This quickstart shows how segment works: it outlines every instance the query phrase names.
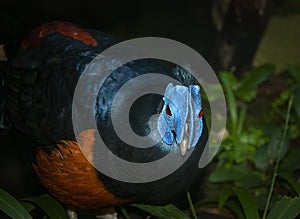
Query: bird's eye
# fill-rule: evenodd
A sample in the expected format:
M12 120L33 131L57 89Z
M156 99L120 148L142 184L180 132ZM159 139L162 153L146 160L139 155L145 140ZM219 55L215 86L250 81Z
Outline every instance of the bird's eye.
M201 118L203 115L203 111L201 110L198 115L198 118Z
M171 110L170 109L168 104L166 107L166 113L168 116L172 116Z

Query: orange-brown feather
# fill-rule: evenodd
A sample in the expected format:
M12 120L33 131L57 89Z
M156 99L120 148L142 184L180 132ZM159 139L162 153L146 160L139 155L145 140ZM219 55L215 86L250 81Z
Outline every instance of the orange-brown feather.
M42 24L31 31L24 39L21 46L22 49L26 49L32 47L37 47L40 43L44 37L51 33L56 32L72 38L76 40L80 41L87 45L96 46L97 42L88 32L81 28L73 24L68 22L63 22L57 21L55 22L51 22Z
M60 144L57 145L57 149L53 149L50 155L46 153L41 149L38 149L36 156L36 163L34 167L42 183L55 198L66 204L77 207L84 208L96 208L107 207L124 203L130 201L118 198L105 188L104 184L100 180L94 167L84 156L76 141L63 140ZM93 156L94 134L94 130L86 130L79 135L80 144L89 160L92 160Z

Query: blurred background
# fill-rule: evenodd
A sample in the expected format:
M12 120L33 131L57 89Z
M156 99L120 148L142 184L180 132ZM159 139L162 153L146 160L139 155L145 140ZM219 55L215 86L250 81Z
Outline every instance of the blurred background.
M207 59L216 71L230 68L240 74L249 69L255 56L255 64L268 61L280 63L284 62L289 63L299 62L299 23L299 0L221 0L207 0L175 1L168 0L162 1L155 0L151 1L120 1L98 0L75 1L67 0L60 1L56 0L52 1L48 0L41 1L33 0L23 1L11 0L3 2L0 8L0 42L8 42L19 41L34 27L43 22L55 20L61 20L70 21L87 28L95 28L118 36L124 39L147 36L156 36L170 38L186 44L198 51Z

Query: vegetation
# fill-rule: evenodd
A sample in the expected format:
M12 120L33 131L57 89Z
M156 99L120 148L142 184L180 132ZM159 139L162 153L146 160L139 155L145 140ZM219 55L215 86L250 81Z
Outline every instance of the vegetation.
M37 208L41 209L45 213L43 218L58 219L67 219L69 218L63 206L57 201L50 196L46 194L39 196L25 198L19 201L17 200L4 190L0 189L0 210L7 214L10 217L14 219L31 219L33 218L30 213Z
M294 218L300 213L299 196L300 186L297 180L297 172L300 167L297 163L299 148L297 144L299 143L300 117L299 111L300 83L300 68L293 66L291 67L281 75L273 76L274 66L270 65L263 65L253 70L239 81L230 72L221 72L221 80L224 86L229 110L229 122L228 127L229 135L223 143L219 152L216 169L212 172L208 180L212 183L217 184L222 188L219 194L218 200L218 208L221 209L225 206L232 211L234 215L240 218ZM257 96L258 91L257 86L271 77L284 77L285 83L280 85L285 89L273 93L274 99L270 99L272 95L267 95L266 92L259 91L265 96ZM249 108L250 113L246 113Z

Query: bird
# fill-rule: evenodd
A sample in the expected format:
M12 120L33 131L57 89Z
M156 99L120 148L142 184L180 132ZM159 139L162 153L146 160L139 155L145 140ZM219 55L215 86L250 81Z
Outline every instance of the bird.
M201 175L201 171L198 167L198 163L208 139L208 130L203 113L200 88L194 78L190 73L181 67L169 62L150 58L135 60L124 64L109 75L98 92L93 110L97 129L87 127L79 133L75 133L72 120L72 106L75 89L80 78L87 67L98 54L116 44L123 41L119 38L95 29L84 29L70 22L62 21L52 21L37 26L24 38L17 53L9 61L8 67L2 80L3 84L4 106L2 110L12 125L32 139L34 156L33 167L41 182L51 195L64 204L84 209L99 209L133 202L160 205L168 204L177 196L185 193L190 187ZM165 87L164 95L150 93L139 98L132 104L129 114L130 127L138 135L158 139L154 146L147 148L135 148L123 141L115 131L111 116L114 97L119 89L128 81L149 72L157 72L179 81L177 85L170 83ZM97 152L95 147L96 133L100 134L110 151L120 158L131 162L146 163L162 158L172 151L176 151L180 157L187 156L188 150L193 149L185 163L168 175L156 180L138 183L122 181L113 178L97 169L93 163ZM150 117L155 114L159 116L154 124L150 124ZM116 114L121 113L122 104L118 103ZM157 135L149 135L152 129L156 131ZM85 155L81 150L80 145L85 147Z

